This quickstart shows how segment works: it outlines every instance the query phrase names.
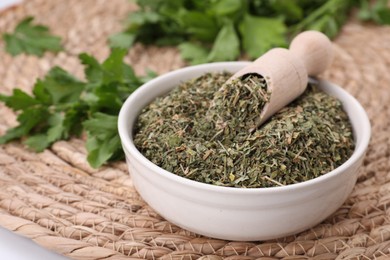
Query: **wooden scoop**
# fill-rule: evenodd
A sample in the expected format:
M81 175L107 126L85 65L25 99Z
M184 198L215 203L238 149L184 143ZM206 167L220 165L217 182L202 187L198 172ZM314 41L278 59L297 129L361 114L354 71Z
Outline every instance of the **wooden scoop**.
M264 107L258 121L256 121L258 127L267 120L267 119L284 107L304 92L308 83L308 76L315 76L326 70L331 64L333 57L332 43L325 35L317 31L306 31L296 36L291 43L289 49L279 48L272 49L244 68L233 75L227 82L237 79L249 74L257 74L261 76L266 80L267 88L271 93L270 100Z

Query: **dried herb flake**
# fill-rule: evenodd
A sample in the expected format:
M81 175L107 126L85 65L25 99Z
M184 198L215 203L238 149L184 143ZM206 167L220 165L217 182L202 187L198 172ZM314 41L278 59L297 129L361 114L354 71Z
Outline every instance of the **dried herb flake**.
M226 73L210 74L210 73L184 83L174 89L166 96L160 97L144 108L137 121L134 140L137 147L149 160L161 167L180 176L204 183L223 186L252 188L282 186L302 182L322 175L338 167L350 157L354 149L354 144L351 126L347 114L342 110L341 102L325 93L314 85L309 85L304 94L276 114L260 127L251 132L247 130L253 124L269 95L261 78L252 78L221 87L232 74Z

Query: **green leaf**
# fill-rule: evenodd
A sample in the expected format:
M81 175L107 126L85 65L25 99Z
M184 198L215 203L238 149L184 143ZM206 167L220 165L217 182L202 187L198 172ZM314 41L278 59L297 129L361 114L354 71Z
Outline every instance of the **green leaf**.
M131 47L135 39L135 35L133 34L127 33L123 32L125 33L118 33L110 36L109 39L109 44L111 48L120 48L127 49Z
M360 3L358 15L359 19L364 20L362 21L367 21L371 19L372 19L372 13L371 8L367 0L361 0Z
M14 56L23 53L31 54L39 56L42 56L45 51L57 52L62 50L61 42L61 38L56 36L51 35L47 27L40 25L32 25L33 17L28 17L21 21L16 27L13 33L8 33L2 34L6 44L6 51Z
M212 12L217 16L224 16L236 13L237 12L243 7L243 1L231 0L219 0L221 1L216 1L214 5L211 6L210 11Z
M113 135L117 135L118 134L117 129L117 124L118 116L116 115L111 115L103 113L97 112L98 113L93 114L90 119L86 120L83 124L84 127L87 132L92 134L99 139L103 139L107 136Z
M26 139L24 143L37 152L41 152L52 144L56 141L63 139L67 139L69 136L69 131L68 127L65 123L65 119L62 113L55 113L48 118L48 122L49 126L46 130L47 133L34 135Z
M54 104L59 104L63 103L76 102L84 88L84 83L80 81L61 68L59 67L53 67L48 73L43 80L38 80L33 88L38 88L40 96L45 97L50 96L51 102Z
M178 18L182 28L184 28L186 32L191 36L197 39L210 42L214 39L218 32L218 27L215 20L213 17L204 12L193 11L189 11L182 9L178 14Z
M38 80L39 81L38 79L34 85L33 91L33 95L34 95L36 100L41 103L44 104L48 105L52 104L52 98L50 94L46 89L46 88L45 84L38 84Z
M133 69L128 65L123 62L123 60L128 50L117 48L113 48L111 52L110 56L101 64L93 57L85 53L80 54L79 58L85 66L85 73L89 82L92 83L96 83L94 87L98 87L101 85L117 82L132 81L137 78L134 73Z
M87 140L87 144L86 145L88 152L87 160L92 167L97 168L101 166L115 156L118 151L121 152L121 144L119 136L113 136L108 139L98 140L97 138L93 137Z
M236 32L232 23L228 23L221 29L215 41L212 49L208 57L208 61L227 61L236 59L240 52L240 44L238 36Z
M379 24L390 24L390 9L388 5L388 1L386 0L379 0L375 1L372 5L369 1L365 0L361 0L360 3L358 15L359 19L366 21L372 20Z
M98 61L92 56L86 53L82 53L78 56L81 62L84 66L84 72L89 82L88 81L89 84L94 83L101 84L103 77L104 72L103 69Z
M251 58L256 58L258 57L273 47L279 47L286 46L286 38L285 40L286 27L281 19L271 18L255 17L250 15L246 15L243 20L239 25L239 30L243 40L243 46L244 50L248 53Z
M118 81L122 81L123 79L127 79L127 77L133 78L134 74L132 68L131 68L126 64L122 61L127 53L127 50L116 48L117 49L112 49L110 56L103 62L101 66L103 70L104 74L103 75L103 83L109 83Z
M82 82L61 68L57 67L52 68L43 79L38 79L33 88L33 95L31 96L19 89L15 89L11 96L0 95L0 100L13 109L20 112L18 118L19 125L8 130L6 134L0 137L0 142L4 143L16 139L25 138L24 143L35 151L42 151L56 141L65 140L72 136L81 134L84 129L87 133L87 141L88 159L92 166L98 167L108 160L115 160L123 157L123 155L117 130L117 116L120 108L127 96L146 81L155 76L150 70L145 77L137 77L132 68L123 61L127 51L122 49L113 48L109 57L103 63L99 63L95 58L87 54L80 54L80 60L85 66L85 71L87 82Z
M160 16L158 13L151 11L136 11L138 12L133 12L129 14L128 21L127 21L133 28L137 28L142 25L149 23L158 23L160 20Z
M62 138L66 140L68 138L73 135L74 136L80 136L83 130L82 122L87 119L90 112L90 108L87 104L87 103L82 100L78 101L80 102L73 103L70 107L69 105L66 110L64 112L64 117L63 126L66 130L64 133Z
M283 16L284 18L289 20L292 21L297 21L303 18L303 11L296 1L290 0L288 1L272 1L271 3L272 7L276 12L279 16Z
M88 92L83 95L83 100L89 105L91 114L92 113L99 111L112 114L117 114L125 99L137 88L145 82L145 79L136 76L133 70L130 66L122 61L127 53L127 50L115 48L111 50L110 56L101 64L93 57L87 54L80 54L80 59L85 66L85 73L88 80L87 86ZM146 77L150 78L151 74Z
M198 64L205 63L207 62L208 50L204 47L199 44L197 44L189 42L184 42L177 47L179 48L182 58L187 61L188 61L192 64Z
M141 84L143 84L154 78L158 76L158 74L156 72L149 69L146 69L146 75L138 77L138 81L139 80Z
M119 136L117 130L117 121L119 117L101 113L95 113L93 117L83 123L84 126L87 132L88 139L86 145L88 152L88 161L92 167L96 168L101 166L101 165L115 156L119 153L122 153L122 150Z
M383 24L390 25L390 8L385 8L377 10L377 14L379 19L378 19L380 24Z
M85 84L78 80L59 67L53 67L47 74L43 80L38 79L34 86L33 91L34 96L30 96L19 89L15 89L11 97L0 96L0 100L6 103L6 105L17 111L21 111L17 118L19 125L8 130L6 134L0 138L0 142L4 143L18 138L27 137L24 143L34 150L39 152L51 145L55 141L68 138L72 134L76 134L80 133L80 120L85 113L85 105L79 104L80 96Z
M308 28L310 30L314 30L323 32L331 38L335 37L337 34L339 30L338 24L334 18L327 15L326 15L322 17L315 22L311 24Z
M22 89L15 89L14 88L12 96L7 96L0 94L0 101L3 101L7 106L11 108L15 111L26 109L35 105L39 104L40 102L21 90Z
M8 142L25 136L34 128L45 122L49 114L48 109L41 107L35 108L29 108L25 110L20 114L18 115L17 120L19 123L18 127L10 128L6 133L6 134L0 137L0 143L3 144Z
M89 104L90 107L93 112L98 111L103 111L111 114L115 114L119 113L119 111L123 103L121 96L119 94L119 90L115 89L116 86L109 84L110 85L105 85L98 88L92 93L89 94L85 99Z
M46 134L36 134L38 135L33 135L27 138L23 143L36 152L41 152L43 151L51 145L51 143L49 142Z
M64 126L64 117L62 113L55 113L49 117L48 122L50 126L50 127L47 131L47 139L49 143L59 140L63 137L68 137L66 133L66 129Z

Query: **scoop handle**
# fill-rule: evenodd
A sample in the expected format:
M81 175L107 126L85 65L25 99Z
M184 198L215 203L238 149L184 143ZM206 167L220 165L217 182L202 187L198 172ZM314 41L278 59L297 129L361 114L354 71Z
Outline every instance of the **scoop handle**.
M291 42L289 49L284 49L284 52L281 52L281 48L275 48L268 51L250 64L234 74L227 82L229 82L244 75L254 73L267 77L273 80L274 84L280 82L277 80L290 73L294 73L299 75L299 80L288 83L294 88L298 90L296 97L302 93L306 87L308 76L315 76L325 71L331 64L334 56L332 43L327 36L320 32L316 31L306 31L297 35ZM278 83L275 87L279 87Z
M305 91L308 81L308 76L315 76L326 70L330 65L333 59L333 47L331 41L323 34L317 31L306 31L297 35L291 43L289 49L277 48L272 49L247 66L235 73L227 82L228 83L245 75L252 74L257 74L263 76L266 81L267 89L272 93L269 102L265 105L257 122L257 126L259 126L274 114L287 105Z
M330 65L333 59L333 49L332 44L328 37L321 33L317 31L306 31L297 35L292 41L290 45L289 49L291 53L302 61L305 68L308 76L315 76L325 71Z

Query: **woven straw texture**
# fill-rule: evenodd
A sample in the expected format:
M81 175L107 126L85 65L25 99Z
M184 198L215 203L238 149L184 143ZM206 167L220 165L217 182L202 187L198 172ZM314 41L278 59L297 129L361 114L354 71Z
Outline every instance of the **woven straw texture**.
M336 57L333 66L323 77L342 86L359 100L367 111L372 123L372 139L357 183L351 195L340 209L318 226L296 235L277 240L258 242L236 242L206 238L184 230L166 221L152 210L142 199L134 189L124 162L118 163L95 170L87 165L83 139L57 142L51 149L39 154L33 153L17 142L0 146L0 225L12 231L27 237L44 247L74 259L123 259L136 258L157 259L386 259L390 259L390 93L390 27L360 24L356 21L350 21L334 42ZM42 77L52 66L58 65L81 78L84 74L77 57L80 52L88 52L102 60L110 53L106 43L107 36L121 30L123 20L130 11L136 8L126 0L66 0L25 0L23 5L10 9L0 14L0 33L12 31L17 23L27 15L36 16L36 22L48 25L53 33L62 37L65 50L57 55L47 53L41 58L25 55L12 57L4 52L4 43L0 40L0 91L9 95L15 86L30 91L37 77ZM135 45L126 59L141 75L147 67L161 74L185 66L176 49L151 47ZM0 104L0 134L16 123L14 114L4 106Z

